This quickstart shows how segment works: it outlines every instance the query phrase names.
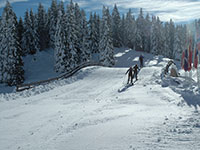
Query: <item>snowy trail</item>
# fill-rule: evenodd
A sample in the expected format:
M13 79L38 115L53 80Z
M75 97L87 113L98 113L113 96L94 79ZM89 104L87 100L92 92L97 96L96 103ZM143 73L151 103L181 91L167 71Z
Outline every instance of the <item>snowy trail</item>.
M61 150L65 149L70 150L100 150L153 149L200 149L200 120L200 116L199 112L188 106L183 104L180 95L176 93L168 87L162 89L161 84L160 74L165 62L154 59L147 62L145 67L139 72L139 80L132 86L119 94L118 90L122 85L124 74L128 68L115 68L89 67L81 70L77 75L73 82L53 89L47 92L24 98L20 98L14 101L2 101L0 105L0 149L13 150L19 149L22 150Z

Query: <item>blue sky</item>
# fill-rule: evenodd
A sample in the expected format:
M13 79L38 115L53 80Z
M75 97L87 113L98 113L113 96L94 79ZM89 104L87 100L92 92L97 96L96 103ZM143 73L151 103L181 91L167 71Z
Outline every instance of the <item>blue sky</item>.
M112 9L114 4L118 4L117 5L121 14L127 12L130 7L132 9L134 14L137 15L138 13L139 8L143 8L144 12L147 12L154 15L159 16L162 21L167 21L171 18L176 22L185 22L190 21L197 18L200 18L200 0L75 0L73 1L79 3L80 7L85 9L88 13L92 11L92 12L96 12L101 13L101 10L103 5L108 6ZM52 0L9 0L12 4L13 8L17 15L18 16L24 16L24 13L26 9L28 9L32 8L36 11L39 2L41 2L47 9L50 5ZM0 13L2 13L2 10L5 4L5 0L0 0ZM63 0L66 4L70 1L68 0Z

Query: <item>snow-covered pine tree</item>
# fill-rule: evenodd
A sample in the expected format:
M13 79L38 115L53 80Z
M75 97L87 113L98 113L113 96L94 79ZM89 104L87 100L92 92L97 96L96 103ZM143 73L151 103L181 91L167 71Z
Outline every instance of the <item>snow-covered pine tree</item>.
M111 28L110 15L108 7L106 10L105 6L103 6L103 10L102 14L103 14L101 22L100 31L100 42L99 46L100 54L100 62L105 65L108 66L113 66L115 63L114 55L114 51L112 39Z
M31 40L29 52L31 54L35 54L38 50L39 52L39 37L37 33L38 28L37 24L38 26L36 15L34 15L32 8L30 11L30 30L29 28L31 36L30 38Z
M182 51L185 50L186 47L187 31L186 25L177 25L175 30L175 34L174 49L174 55L175 59L181 60L179 59L181 59Z
M179 46L174 44L175 38L175 27L173 22L172 21L171 19L170 22L171 23L166 22L164 28L164 51L162 53L165 57L172 58L176 57L175 56L174 46L176 46L176 50ZM176 42L178 42L180 44L177 40L180 38L178 36L180 35L176 35Z
M122 46L125 46L126 44L125 38L126 40L125 33L126 33L125 30L125 17L123 13L122 17L120 30L120 34L122 42Z
M93 50L94 38L95 38L94 35L94 18L92 13L91 11L88 23L88 25L89 31L88 29L89 33L89 46L91 50L92 53L95 53L95 50Z
M161 52L162 52L164 48L163 39L163 35L162 33L163 29L162 24L158 16L157 18L153 16L152 18L152 22L151 37L151 53L157 55L161 54Z
M17 25L17 31L18 43L21 51L21 55L24 56L25 56L25 53L22 47L22 43L24 42L22 42L24 30L22 18L20 16L20 18Z
M30 17L29 14L28 9L25 13L24 19L24 23L23 28L24 26L24 31L22 35L22 48L24 52L24 55L27 55L28 54L30 49L31 35L30 31L31 25Z
M48 35L48 28L46 26L47 17L44 7L40 2L39 5L37 15L37 33L39 37L39 50L43 50L47 48L48 48L48 44L49 40Z
M114 47L120 47L122 46L122 42L120 34L121 24L121 20L119 12L116 3L112 12L112 26L111 24L112 28L112 32L113 44Z
M0 63L1 65L0 70L1 74L0 76L0 80L2 83L6 83L10 86L19 84L23 82L24 78L23 63L20 54L20 48L18 43L17 34L17 19L15 14L13 11L11 6L9 2L7 1L6 5L3 11L1 23L1 27L0 36L1 37L0 44L1 45L0 50L1 61Z
M87 62L90 61L91 57L91 53L89 41L90 40L89 36L89 32L88 29L89 31L88 24L86 19L86 15L84 10L82 10L81 13L81 39L80 37L81 43L81 50L80 48L81 52L81 56L79 56L81 59L81 63Z
M180 35L182 34L180 34L181 30L181 26L179 25L177 25L175 31L175 35L174 39L175 37L174 46L174 51L175 55L174 53L175 59L179 59L180 61L182 50L183 52L184 48L181 44L182 44Z
M140 13L137 19L136 20L136 31L135 46L136 50L143 51L144 51L144 45L145 39L144 32L146 24L145 25L145 20L143 14L142 7L140 10Z
M152 24L151 23L149 14L147 13L146 17L145 18L145 22L144 37L144 51L149 53L151 48L151 26Z
M23 42L22 46L25 53L26 54L35 54L39 49L39 38L37 32L37 24L35 16L33 13L32 8L29 14L28 10L26 11L24 19L24 31L22 40Z
M76 41L78 40L76 32L76 25L74 5L72 1L73 0L71 0L70 4L67 5L66 18L67 16L66 33L66 48L65 52L66 52L64 60L65 66L65 71L71 70L72 69L76 67L78 62L78 58L76 46Z
M100 35L100 19L99 14L98 16L95 12L94 15L94 35L95 39L94 37L94 43L93 48L92 48L95 53L99 53L99 49Z
M4 72L3 74L4 70L4 62L6 58L3 57L5 57L4 48L3 41L4 43L4 29L5 31L3 24L2 18L0 15L0 83L3 83L3 76Z
M24 56L24 52L22 48L22 33L19 33L22 31L18 29L21 29L19 28L22 24L20 25L18 22L17 29L17 50L15 58L16 58L15 64L15 68L14 72L15 78L16 81L14 81L14 85L18 85L24 82L24 74L25 72L23 68L24 64L22 57Z
M54 42L55 48L53 49L55 49L54 53L55 61L54 68L56 72L60 72L60 73L65 71L65 66L63 65L67 62L64 63L64 55L65 55L64 53L66 48L65 46L65 42L66 38L65 40L66 34L65 36L65 31L62 24L63 15L61 10L59 10L58 13L57 23L56 27L55 40L55 44Z
M124 28L125 32L125 40L126 44L125 45L129 47L134 49L135 47L135 39L136 29L136 25L134 16L132 16L132 13L130 8L129 11L126 16L125 23L125 30Z
M173 19L170 19L169 28L170 41L169 48L170 49L169 54L169 58L174 58L174 44L175 30L175 26L173 21L171 20Z
M169 48L170 42L170 34L169 29L170 31L169 24L167 21L164 26L163 35L164 33L164 49L161 54L166 57L169 57L170 53L170 46Z
M76 27L74 35L75 33L76 35L75 48L77 51L77 60L78 58L77 63L77 65L80 65L82 62L82 57L81 59L82 55L82 51L81 48L82 42L81 44L82 39L82 35L81 31L82 32L81 28L82 24L81 26L82 21L82 17L80 8L78 4L79 3L75 3L74 11L75 15L75 29Z
M23 68L24 64L22 58L23 55L24 57L24 51L22 47L22 43L23 33L24 31L22 18L20 16L19 22L17 22L17 41L18 47L17 45L18 50L17 48L16 58L15 67L16 67L15 71L16 77L16 84L20 84L23 83L24 79L24 74L25 72Z
M0 47L0 83L2 83L1 79L2 80L3 73L2 72L3 68L3 64L2 61L3 63L3 59L2 55L3 57L2 52L3 52L1 46L0 44ZM0 43L1 45L2 43L3 35L3 31L2 33L3 29L2 23L2 19L0 16Z
M65 14L65 10L64 3L65 2L61 1L60 2L58 5L58 11L61 11L61 14L64 15Z
M57 2L56 0L52 0L51 6L49 10L48 8L48 15L49 31L50 42L49 45L50 47L54 48L55 38L54 40L55 34L56 31L55 31L57 20L58 13Z
M182 26L180 34L182 35L180 35L181 39L181 43L183 44L181 44L183 47L183 51L186 47L187 35L187 28L186 24Z
M158 41L156 33L158 27L157 26L156 17L154 16L152 16L152 21L151 36L151 53L154 54L158 55L159 51L158 53L158 47L157 49L158 45Z
M94 16L91 12L90 15L90 16L88 24L89 28L89 46L91 50L92 54L96 54L99 53L99 35L100 37L99 32L99 23L100 25L99 21L100 23L99 19L99 15L98 17L95 12Z

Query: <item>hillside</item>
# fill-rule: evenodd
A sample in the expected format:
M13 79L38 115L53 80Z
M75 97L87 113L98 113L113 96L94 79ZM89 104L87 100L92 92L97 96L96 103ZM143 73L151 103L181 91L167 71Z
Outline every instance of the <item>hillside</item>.
M119 89L123 88L127 80L125 73L129 66L138 63L138 56L142 53L131 50L123 49L117 49L115 57L118 59L114 68L99 67L88 67L81 70L74 76L65 80L57 81L45 86L40 86L30 90L19 93L0 94L0 149L15 150L13 149L36 150L42 150L46 149L51 150L61 150L65 149L74 150L91 150L95 149L102 150L122 150L171 149L191 149L195 150L200 148L199 140L200 128L200 122L199 105L200 103L198 91L194 80L190 80L186 78L170 78L172 77L161 78L162 71L169 59L158 56L143 53L145 57L145 67L141 69L138 76L139 80L134 85L119 92ZM31 76L30 80L35 78Z

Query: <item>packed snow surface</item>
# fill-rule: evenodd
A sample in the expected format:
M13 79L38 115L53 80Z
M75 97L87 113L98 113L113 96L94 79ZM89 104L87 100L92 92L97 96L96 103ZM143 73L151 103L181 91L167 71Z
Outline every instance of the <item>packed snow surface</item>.
M115 56L117 60L116 66L112 68L100 67L88 67L81 70L73 77L63 80L58 81L19 93L9 93L0 95L0 149L3 150L148 150L160 150L167 149L176 150L180 149L187 150L195 150L200 149L200 115L199 110L200 98L195 80L184 78L173 78L168 76L162 77L162 70L168 62L168 59L143 53L145 61L145 67L141 69L138 75L138 81L132 86L125 88L127 77L125 74L129 66L138 63L138 58L141 53L131 50L118 49Z

